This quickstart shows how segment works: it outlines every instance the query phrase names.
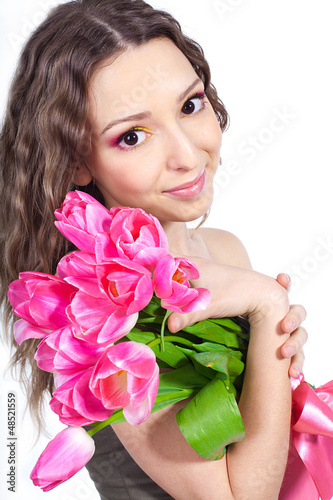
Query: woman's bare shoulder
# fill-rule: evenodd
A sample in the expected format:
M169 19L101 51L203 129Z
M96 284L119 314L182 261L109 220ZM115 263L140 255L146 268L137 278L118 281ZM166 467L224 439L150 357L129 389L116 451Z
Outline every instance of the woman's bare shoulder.
M231 232L225 230L214 228L204 227L198 229L198 234L204 241L210 254L212 259L218 262L230 265L247 268L251 268L250 260L246 250L243 244L239 238Z

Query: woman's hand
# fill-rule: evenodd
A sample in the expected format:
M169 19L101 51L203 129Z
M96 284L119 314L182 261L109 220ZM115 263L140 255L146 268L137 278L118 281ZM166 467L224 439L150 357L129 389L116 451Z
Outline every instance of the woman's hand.
M225 317L239 315L245 315L246 311L237 311L231 306L231 302L240 302L243 294L239 294L239 288L236 292L235 282L241 283L240 288L244 288L244 283L250 279L247 289L252 289L252 279L258 275L254 271L226 266L222 269L223 265L210 262L200 258L192 258L192 261L198 266L200 273L200 279L192 283L195 286L202 286L208 288L211 292L212 298L210 306L204 311L182 314L176 313L172 313L168 320L168 324L170 331L175 332L194 323L205 319L209 317ZM289 339L281 346L281 355L285 358L290 358L291 362L288 375L297 378L303 367L304 359L303 346L307 339L307 332L301 325L306 316L306 312L302 305L292 305L280 324L283 333L291 334ZM288 275L284 274L279 274L276 280L287 292L290 286L290 279ZM227 294L222 291L227 290ZM229 278L226 276L230 274Z
M242 316L247 318L252 326L266 316L276 315L277 310L286 312L281 316L281 322L289 308L286 288L270 277L249 269L220 263L199 257L191 257L191 261L199 268L200 277L196 280L191 280L192 287L207 287L211 294L211 300L209 305L205 310L180 314L175 312L170 315L168 321L168 326L171 332L176 332L196 322L210 318L220 318ZM282 334L286 334L279 328Z
M304 354L303 347L307 340L308 336L306 329L301 326L306 317L306 311L302 305L291 305L289 311L281 323L281 327L284 332L290 334L289 339L281 346L281 355L286 358L291 358L291 362L289 370L289 375L292 377L297 378L302 370L304 362ZM280 273L275 280L289 292L291 282L290 277L286 274Z

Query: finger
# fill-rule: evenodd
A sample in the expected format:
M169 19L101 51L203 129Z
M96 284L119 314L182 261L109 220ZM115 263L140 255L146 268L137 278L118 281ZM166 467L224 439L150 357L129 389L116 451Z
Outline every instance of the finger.
M289 338L281 347L281 353L284 358L289 358L295 355L300 351L301 351L308 338L308 333L304 327L300 327L293 332Z
M276 279L281 286L283 286L288 292L290 289L291 283L291 279L289 275L285 273L279 273Z
M289 370L289 375L294 378L296 378L299 376L303 369L304 361L305 358L303 350L300 350L291 360L291 362Z
M175 333L192 324L200 320L200 317L198 320L197 315L199 313L178 313L175 312L171 313L168 319L168 327L170 331L170 332Z
M284 319L282 320L281 325L282 330L286 333L291 333L299 327L303 322L306 318L307 314L305 308L301 305L291 305L289 311L286 315Z

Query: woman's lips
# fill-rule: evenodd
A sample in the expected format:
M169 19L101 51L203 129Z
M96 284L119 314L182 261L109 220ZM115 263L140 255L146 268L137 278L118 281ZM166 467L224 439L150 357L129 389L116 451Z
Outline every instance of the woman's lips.
M192 182L187 183L172 189L163 192L171 195L179 197L188 198L193 197L202 192L205 186L206 180L205 170L203 170L196 179Z

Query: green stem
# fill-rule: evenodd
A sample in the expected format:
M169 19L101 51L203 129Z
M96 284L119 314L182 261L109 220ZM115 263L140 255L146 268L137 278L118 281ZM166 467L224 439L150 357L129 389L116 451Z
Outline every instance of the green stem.
M163 320L161 327L161 338L162 350L165 351L164 337L164 333L166 322L168 318L172 312L171 310L166 310L166 313Z
M107 420L99 422L91 429L88 431L86 432L91 436L92 436L99 431L108 425L112 424L113 422L117 420L122 412L122 408L121 410L115 411Z
M199 390L198 388L192 388L190 389L184 389L176 391L172 393L168 393L157 396L153 406L152 412L156 411L155 405L157 405L165 402L170 401L177 399L178 400L182 400L195 395ZM93 428L86 432L91 436L92 436L105 427L117 421L119 417L122 413L122 409L115 411L107 420L96 423Z
M186 399L195 395L199 392L200 388L193 388L189 389L183 389L179 391L176 391L172 393L162 394L157 396L154 405L168 401L176 399Z
M170 336L165 336L164 339L165 342L175 342L191 347L191 348L195 348L195 344L194 344L190 341L181 337L175 336ZM151 348L162 343L162 338L157 338L155 339L146 345Z
M163 317L161 316L153 316L151 317L140 318L137 320L137 324L144 324L155 323L161 321ZM171 314L171 311L170 312Z

